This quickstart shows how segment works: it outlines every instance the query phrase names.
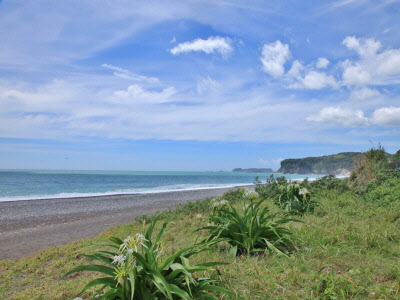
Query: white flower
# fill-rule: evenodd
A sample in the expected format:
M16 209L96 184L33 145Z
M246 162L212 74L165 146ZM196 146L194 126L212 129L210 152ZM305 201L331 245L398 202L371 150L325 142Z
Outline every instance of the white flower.
M197 213L196 218L202 218L202 214L198 214Z
M136 233L135 237L135 241L139 244L143 245L143 242L147 240L146 239L145 236L139 233Z
M306 188L302 188L301 190L300 188L299 194L301 195L305 195L309 193L309 192Z
M122 255L115 255L114 258L113 262L111 263L116 264L119 266L120 266L125 262L126 256Z
M128 237L124 239L123 243L125 244L123 245L129 245L131 237L129 235Z

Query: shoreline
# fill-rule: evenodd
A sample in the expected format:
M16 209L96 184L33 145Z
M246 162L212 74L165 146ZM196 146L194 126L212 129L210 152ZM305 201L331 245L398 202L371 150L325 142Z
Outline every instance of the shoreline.
M47 247L64 245L77 240L93 237L112 226L134 222L136 216L144 214L151 214L164 210L172 209L180 204L184 204L189 201L195 201L222 195L229 190L241 187L247 188L252 187L240 185L232 187L201 189L152 193L141 193L82 197L8 201L0 202L0 259L18 259L32 254Z
M199 187L182 189L160 190L152 190L129 192L125 193L117 192L91 193L82 193L77 195L73 195L76 193L67 193L51 195L36 196L11 196L18 199L5 199L0 198L0 203L5 202L35 201L44 200L69 199L78 199L98 197L106 197L134 195L153 194L176 192L195 191L199 190L222 189L228 189L240 187L249 187L254 186L254 183L241 183L237 184L232 184L220 186L203 187Z

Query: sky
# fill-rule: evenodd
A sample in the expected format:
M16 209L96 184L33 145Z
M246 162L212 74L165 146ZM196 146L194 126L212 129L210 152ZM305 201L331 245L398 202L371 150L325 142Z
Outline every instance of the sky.
M0 7L0 169L57 169L217 171L251 167L270 167L277 170L282 159L325 155L349 151L365 151L380 143L392 154L400 148L400 0L280 1L141 1L125 0L103 1L42 1L2 0Z

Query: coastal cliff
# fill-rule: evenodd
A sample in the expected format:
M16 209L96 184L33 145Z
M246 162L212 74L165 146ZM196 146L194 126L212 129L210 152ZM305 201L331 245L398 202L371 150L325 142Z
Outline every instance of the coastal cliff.
M360 152L344 152L338 154L322 156L318 157L309 157L298 159L286 159L281 162L281 167L276 173L293 174L350 174L354 166L355 162L354 158L362 153Z

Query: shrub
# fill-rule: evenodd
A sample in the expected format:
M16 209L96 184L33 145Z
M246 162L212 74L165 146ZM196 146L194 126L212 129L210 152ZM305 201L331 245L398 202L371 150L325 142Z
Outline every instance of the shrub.
M354 189L357 193L365 193L366 190L369 183L377 180L377 174L382 170L389 168L387 157L383 147L379 145L377 149L373 148L366 152L356 157L356 165L350 176L350 187Z
M161 239L167 224L163 224L153 243L152 236L157 217L149 226L144 236L140 234L128 237L124 240L114 237L110 238L111 243L102 245L110 247L113 251L103 250L91 255L84 255L89 259L98 261L103 264L92 264L79 266L67 272L64 276L81 271L93 271L103 273L106 277L97 278L86 285L80 294L92 287L101 285L98 293L104 292L99 299L132 299L204 299L215 299L218 294L232 294L219 286L217 280L206 278L199 278L194 276L195 272L211 271L213 266L223 264L214 262L202 263L193 266L189 265L189 257L205 249L197 249L193 246L185 248L162 260Z
M392 156L391 161L392 162L399 161L400 159L400 150L399 150Z
M236 188L225 193L222 197L224 199L231 203L234 203L239 201L243 199L245 195L246 191L246 189L242 188Z
M339 192L343 192L349 190L348 181L347 179L340 179L335 177L335 175L328 175L323 177L309 183L308 185L310 189L315 190L321 190L326 189L331 190L335 190Z
M315 208L319 205L317 202L311 200L311 196L309 192L306 188L301 188L299 184L289 184L286 186L281 186L281 193L278 198L274 202L275 204L287 212L291 214L297 214L301 215L309 212L313 212Z
M252 202L242 205L242 210L240 211L228 203L222 203L214 209L213 214L208 218L211 225L200 228L197 230L208 230L209 234L206 239L201 242L205 244L215 244L221 242L227 242L230 246L230 251L233 256L244 254L250 255L262 251L268 251L282 254L287 252L293 246L287 237L291 235L290 231L282 226L282 225L296 220L290 219L276 219L276 214L269 214L269 210L267 206L261 207L263 201L258 202Z
M280 187L283 186L287 185L288 183L285 177L283 176L275 178L273 174L272 173L268 179L267 179L265 184L263 184L256 178L255 182L256 184L255 190L259 195L262 199L273 199L279 196L280 192Z
M384 169L378 173L376 181L368 184L367 190L365 194L365 198L367 201L376 203L381 206L400 205L400 169Z

